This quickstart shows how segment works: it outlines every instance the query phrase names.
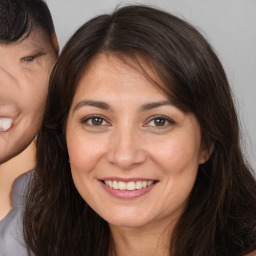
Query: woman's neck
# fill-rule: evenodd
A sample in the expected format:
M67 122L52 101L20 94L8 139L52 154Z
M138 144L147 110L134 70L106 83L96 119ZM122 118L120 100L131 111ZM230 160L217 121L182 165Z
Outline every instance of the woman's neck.
M13 185L15 181L19 176L35 167L35 142L33 141L23 152L8 161L0 166L0 220L1 220L9 213L12 208L11 199L10 197Z
M129 255L136 256L169 256L170 238L171 230L173 226L161 228L161 226L156 227L153 225L148 225L147 227L135 228L130 228L110 227L112 236L112 241L110 241L110 250L108 256L131 256Z

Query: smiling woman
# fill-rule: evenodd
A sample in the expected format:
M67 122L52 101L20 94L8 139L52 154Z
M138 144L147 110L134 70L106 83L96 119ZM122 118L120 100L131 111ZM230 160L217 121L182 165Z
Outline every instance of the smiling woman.
M87 22L76 32L65 46L52 74L42 129L38 137L38 169L34 174L26 208L24 225L27 244L35 255L52 255L125 256L129 255L190 256L240 256L253 253L256 248L256 183L242 155L239 144L239 126L229 86L223 69L217 57L205 39L189 24L170 14L156 9L138 5L120 8L110 15L99 16Z

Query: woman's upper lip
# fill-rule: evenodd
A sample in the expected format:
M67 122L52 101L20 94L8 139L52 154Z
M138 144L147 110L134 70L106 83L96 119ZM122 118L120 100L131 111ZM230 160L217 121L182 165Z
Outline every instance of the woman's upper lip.
M102 177L104 178L100 178L97 180L102 180L119 181L127 182L136 181L157 181L159 180L150 178L136 177L131 177L127 178L119 177Z
M2 109L0 106L0 118L8 118L13 120L13 123L16 119L16 122L19 118L22 112L21 110L15 109L16 110L12 109Z
M9 118L14 119L18 117L21 112L21 110L16 108L17 107L8 106L4 106L0 105L0 118Z

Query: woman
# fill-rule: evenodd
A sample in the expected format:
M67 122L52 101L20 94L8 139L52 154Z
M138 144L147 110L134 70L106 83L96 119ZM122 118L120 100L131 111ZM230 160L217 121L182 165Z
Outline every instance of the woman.
M0 84L0 197L0 255L5 256L22 255L26 255L26 251L22 234L22 212L24 200L24 193L29 177L28 171L35 167L35 139L40 127L47 94L50 73L57 59L58 53L58 45L51 15L47 6L42 0L0 0L0 75L1 79Z
M102 15L87 22L75 33L66 45L51 76L50 87L42 128L38 138L38 166L33 178L32 189L27 201L24 224L27 244L35 255L171 255L179 256L246 255L256 250L256 184L249 167L243 158L239 144L239 126L228 82L220 62L210 46L198 31L189 24L170 14L156 9L143 6L128 6L117 10L111 15Z

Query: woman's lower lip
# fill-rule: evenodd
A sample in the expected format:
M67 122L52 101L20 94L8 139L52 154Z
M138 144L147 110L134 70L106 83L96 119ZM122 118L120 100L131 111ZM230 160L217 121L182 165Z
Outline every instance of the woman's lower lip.
M148 187L140 189L134 190L123 190L113 189L109 187L102 182L101 182L104 189L113 196L117 198L124 199L132 199L137 198L141 196L142 196L150 191L154 187L156 183L155 183Z

